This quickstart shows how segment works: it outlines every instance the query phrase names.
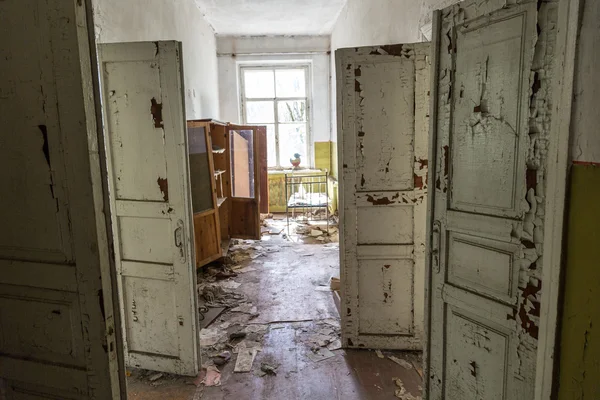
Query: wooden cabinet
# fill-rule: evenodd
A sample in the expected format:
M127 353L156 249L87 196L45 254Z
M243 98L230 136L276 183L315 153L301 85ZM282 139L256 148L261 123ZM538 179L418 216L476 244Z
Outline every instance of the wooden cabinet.
M234 125L213 120L188 120L188 137L191 193L192 198L196 257L196 266L200 267L223 256L223 249L227 249L230 238L260 239L260 213L261 203L268 203L268 199L261 196L267 184L266 167L266 127Z

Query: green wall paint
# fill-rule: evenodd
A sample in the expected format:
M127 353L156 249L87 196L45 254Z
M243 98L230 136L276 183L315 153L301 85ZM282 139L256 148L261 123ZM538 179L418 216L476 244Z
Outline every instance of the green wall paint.
M574 165L571 171L571 188L569 204L565 276L564 304L561 331L559 400L585 400L600 399L600 166Z
M323 174L323 171L327 170L332 178L337 177L337 150L336 143L329 141L324 142L314 142L314 148L315 162L316 170L301 170L296 173L314 175ZM285 212L286 207L285 192L285 176L286 171L269 171L269 211L273 213L278 213ZM337 209L338 187L336 179L331 179L328 183L328 190L331 201L331 211L336 213ZM291 171L286 172L291 174Z
M278 172L280 171L270 171L268 176L269 178L269 211L272 213L281 213L286 211L285 188L285 175L286 171ZM337 210L337 182L330 179L328 186L329 195L331 198L331 211L334 212ZM323 171L317 170L301 170L296 172L297 174L308 175L318 175L323 174ZM287 173L291 173L291 171L287 171Z
M315 163L315 167L318 169L331 171L331 148L332 142L327 141L325 142L315 142L314 145Z

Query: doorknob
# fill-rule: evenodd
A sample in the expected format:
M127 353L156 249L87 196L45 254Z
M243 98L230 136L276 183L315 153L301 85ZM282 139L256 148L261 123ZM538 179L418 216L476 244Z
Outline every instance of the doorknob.
M181 262L184 263L186 259L185 252L184 225L182 220L177 220L177 227L174 232L174 239L175 245L179 250L179 254Z
M431 256L434 266L436 274L440 272L439 248L440 244L441 226L440 221L434 221L432 233Z

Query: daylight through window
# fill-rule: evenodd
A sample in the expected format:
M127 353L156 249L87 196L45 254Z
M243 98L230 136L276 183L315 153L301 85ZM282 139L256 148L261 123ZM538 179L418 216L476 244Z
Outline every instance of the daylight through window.
M295 158L295 154L299 154L302 160L301 166L310 166L308 146L309 142L308 134L309 130L308 112L309 108L308 67L303 66L251 67L241 67L241 73L242 119L245 124L254 125L266 125L268 141L268 166L272 168L291 168L290 158Z

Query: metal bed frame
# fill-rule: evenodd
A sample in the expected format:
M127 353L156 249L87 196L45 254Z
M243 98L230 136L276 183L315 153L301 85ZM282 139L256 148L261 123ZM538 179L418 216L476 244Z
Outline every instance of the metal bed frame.
M325 208L327 227L329 233L329 207L328 184L328 171L323 174L307 175L285 174L285 189L286 211L287 230L289 236L289 214L291 209L292 215L294 219L296 209L302 209L305 214L307 209L320 208ZM312 204L312 200L317 194L317 200L316 204ZM309 196L298 195L303 192ZM324 195L324 204L319 200L323 199L322 195ZM301 201L308 198L308 201L305 202Z

